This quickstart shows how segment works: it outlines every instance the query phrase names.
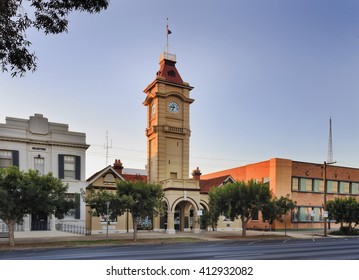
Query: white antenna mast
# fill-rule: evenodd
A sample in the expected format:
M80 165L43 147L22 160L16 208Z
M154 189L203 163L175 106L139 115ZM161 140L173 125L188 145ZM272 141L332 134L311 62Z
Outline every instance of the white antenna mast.
M106 142L104 148L106 151L106 166L108 165L109 151L110 148L111 150L112 146L112 140L111 138L111 143L109 146L109 142L108 131L106 131Z
M332 120L330 116L329 127L329 137L328 148L327 163L333 163L335 162L333 156L333 151L332 134Z

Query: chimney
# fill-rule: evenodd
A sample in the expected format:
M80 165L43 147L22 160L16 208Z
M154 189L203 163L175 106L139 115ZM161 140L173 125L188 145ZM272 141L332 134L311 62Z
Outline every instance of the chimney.
M116 171L118 173L121 175L122 175L122 171L124 167L123 166L122 162L118 159L116 159L114 165L113 163L113 167Z
M200 170L199 171L199 167L196 168L198 169L193 170L192 175L194 180L195 180L199 181L200 179L201 174L202 174Z

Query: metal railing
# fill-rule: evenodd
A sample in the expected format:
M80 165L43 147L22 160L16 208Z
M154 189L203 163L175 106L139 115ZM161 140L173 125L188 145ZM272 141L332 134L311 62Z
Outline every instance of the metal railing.
M10 231L8 230L8 226L5 223L1 222L0 223L0 232L6 232ZM15 224L14 231L18 232L23 231L24 231L24 224Z
M70 224L58 223L60 224L56 224L55 228L59 231L71 233L82 235L90 235L91 233L91 231L85 227L83 226L76 225Z

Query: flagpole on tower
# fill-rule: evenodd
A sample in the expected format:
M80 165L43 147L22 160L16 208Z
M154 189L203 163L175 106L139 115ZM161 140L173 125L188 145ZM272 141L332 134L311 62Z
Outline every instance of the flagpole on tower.
M168 39L168 35L172 33L169 29L168 26L168 19L167 17L166 28L166 52L169 53L169 48Z

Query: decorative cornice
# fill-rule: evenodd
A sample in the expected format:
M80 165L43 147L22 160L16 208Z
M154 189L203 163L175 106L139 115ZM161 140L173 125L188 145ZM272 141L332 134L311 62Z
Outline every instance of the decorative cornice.
M54 146L65 147L78 148L87 149L91 146L87 144L63 143L61 142L44 141L29 139L12 138L0 137L0 141L12 142L16 142L20 143L36 145Z
M184 88L190 90L192 90L194 87L191 86L187 83L180 84L174 83L169 82L165 80L166 79L162 77L158 77L144 89L145 94L146 93L152 89L157 83L161 83L163 84L172 86L177 87Z

